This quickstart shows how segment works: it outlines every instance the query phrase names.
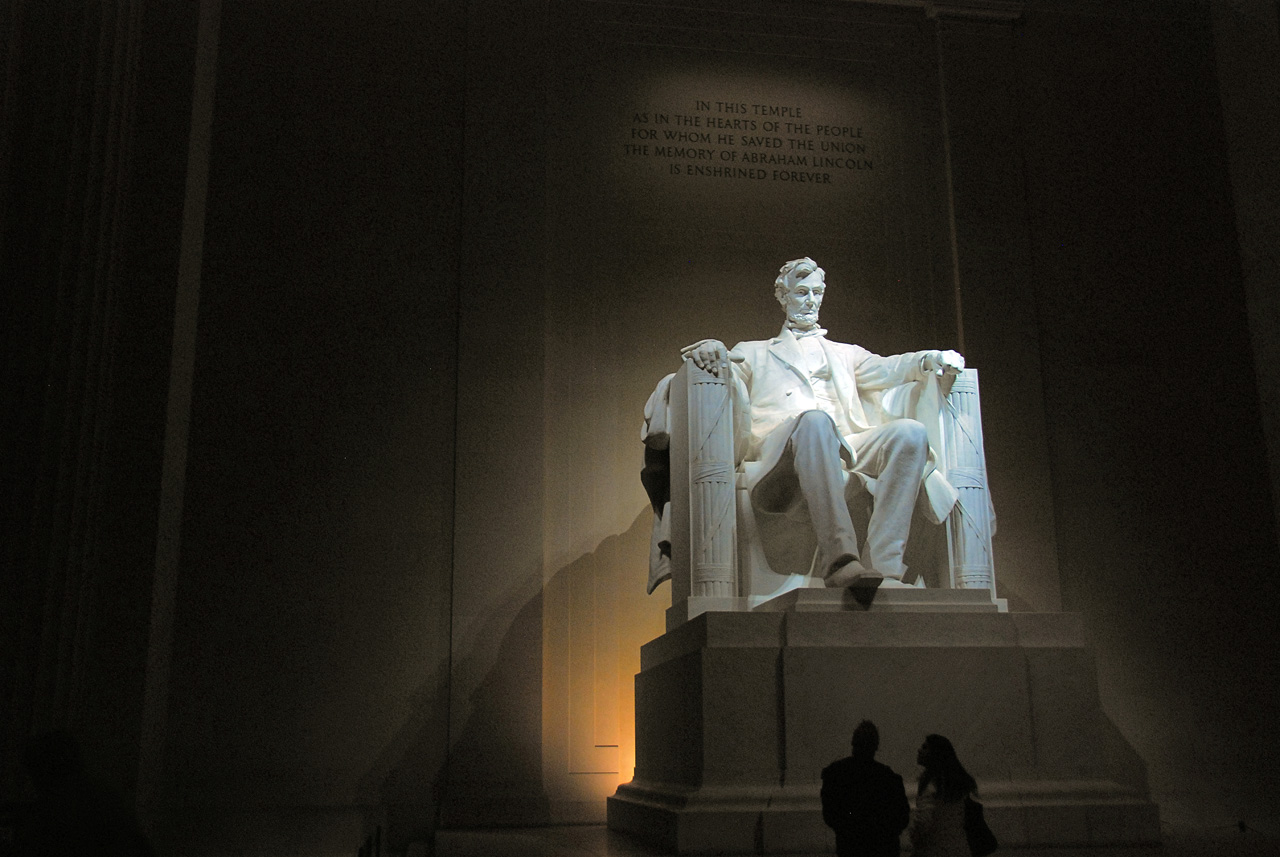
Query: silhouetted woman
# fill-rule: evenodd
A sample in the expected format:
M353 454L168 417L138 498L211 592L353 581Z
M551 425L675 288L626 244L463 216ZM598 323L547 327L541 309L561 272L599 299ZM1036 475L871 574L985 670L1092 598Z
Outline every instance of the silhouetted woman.
M915 857L971 857L964 826L965 818L965 798L977 790L976 783L960 762L950 741L942 735L929 734L919 750L917 761L923 768L918 783L916 807L910 826L910 835Z

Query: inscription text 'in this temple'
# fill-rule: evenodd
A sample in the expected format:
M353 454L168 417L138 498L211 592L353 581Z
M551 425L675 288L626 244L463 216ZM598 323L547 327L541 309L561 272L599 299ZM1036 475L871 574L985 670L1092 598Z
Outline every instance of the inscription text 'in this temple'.
M628 159L667 164L666 175L697 178L825 184L844 181L850 176L875 170L877 161L865 127L844 117L819 116L813 108L797 104L771 104L721 99L694 99L692 106L633 112L623 153ZM759 169L763 166L790 169Z

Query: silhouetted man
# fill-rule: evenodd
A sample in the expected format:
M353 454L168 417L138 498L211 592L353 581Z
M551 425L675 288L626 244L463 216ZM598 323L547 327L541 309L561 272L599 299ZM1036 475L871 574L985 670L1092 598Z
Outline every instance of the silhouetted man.
M821 795L824 822L836 832L838 857L896 857L899 853L899 837L908 824L910 813L902 778L890 768L874 759L879 743L878 729L871 721L863 720L852 734L852 755L834 762L823 770Z

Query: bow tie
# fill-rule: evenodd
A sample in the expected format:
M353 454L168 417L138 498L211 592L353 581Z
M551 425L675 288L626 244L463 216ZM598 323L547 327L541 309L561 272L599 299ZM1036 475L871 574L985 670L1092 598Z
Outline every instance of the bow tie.
M801 338L813 336L824 336L827 332L826 328L814 327L807 330L803 330L799 329L789 322L787 327L793 334L797 338Z

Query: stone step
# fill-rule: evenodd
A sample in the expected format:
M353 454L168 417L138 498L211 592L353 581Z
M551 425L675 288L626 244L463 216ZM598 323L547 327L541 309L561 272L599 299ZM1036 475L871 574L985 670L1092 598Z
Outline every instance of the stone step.
M756 606L754 610L758 612L835 612L839 611L890 612L1007 612L1007 602L1003 599L993 599L989 589L930 589L910 587L893 587L882 586L877 588L865 587L832 589L804 588L794 589Z

